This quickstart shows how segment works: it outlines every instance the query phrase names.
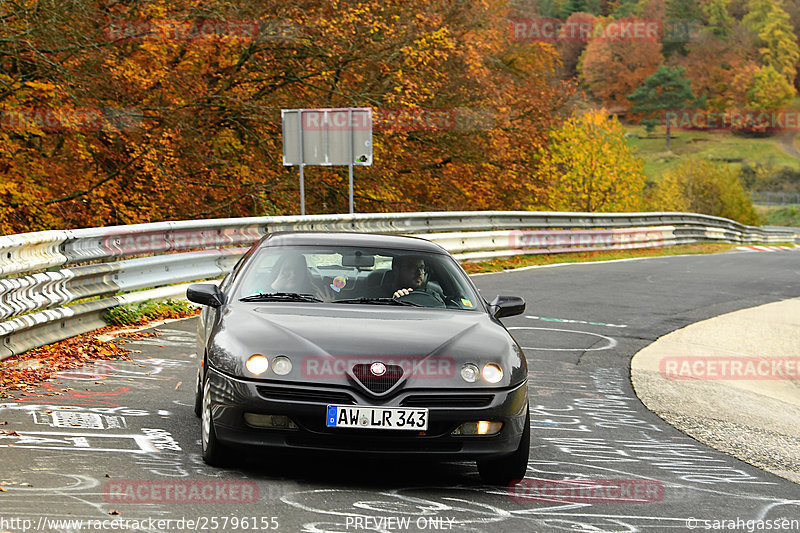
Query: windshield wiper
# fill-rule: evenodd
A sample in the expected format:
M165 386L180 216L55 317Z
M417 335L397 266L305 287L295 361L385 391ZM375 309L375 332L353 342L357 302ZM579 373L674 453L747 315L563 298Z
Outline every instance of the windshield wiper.
M310 294L275 292L277 293L260 293L247 296L240 298L239 301L248 302L286 301L299 302L322 302L322 300Z
M332 303L346 303L367 304L390 305L412 306L417 307L424 307L416 303L408 301L404 301L386 297L378 298L373 298L364 297L358 298L336 300Z

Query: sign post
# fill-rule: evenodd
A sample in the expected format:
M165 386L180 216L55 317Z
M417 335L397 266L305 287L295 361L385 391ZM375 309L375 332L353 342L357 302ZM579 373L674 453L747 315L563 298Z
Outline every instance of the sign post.
M298 165L300 174L301 215L305 215L304 182L304 166L309 165L324 166L347 165L349 170L348 186L349 190L349 212L354 214L353 181L353 165L368 166L372 164L372 108L338 108L336 109L282 109L283 149L283 166Z

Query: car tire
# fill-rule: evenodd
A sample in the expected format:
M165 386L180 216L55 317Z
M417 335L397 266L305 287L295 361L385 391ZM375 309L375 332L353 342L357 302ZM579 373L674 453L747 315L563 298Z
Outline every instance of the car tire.
M202 386L202 371L199 367L197 374L195 391L194 412L197 417L200 418L202 417L203 387Z
M201 412L201 436L202 458L205 463L211 466L224 466L227 460L230 456L227 452L226 447L217 440L211 409L209 380L206 378L203 390Z
M508 485L512 482L523 479L526 473L530 448L530 415L529 410L526 413L525 424L518 448L511 454L495 459L478 460L477 465L480 476L484 483L492 485L500 485L504 486Z

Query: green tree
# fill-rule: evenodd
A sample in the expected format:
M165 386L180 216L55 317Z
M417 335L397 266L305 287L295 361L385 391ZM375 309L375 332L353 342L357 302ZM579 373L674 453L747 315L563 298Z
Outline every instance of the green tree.
M561 17L566 19L567 18L574 13L590 13L594 15L599 15L601 12L601 4L599 0L568 0L562 9L561 13Z
M701 14L701 10L697 0L667 0L665 7L665 24L668 25L687 29L697 22ZM662 53L666 59L676 54L683 56L687 56L687 48L688 34L678 36L663 43Z
M688 159L678 167L667 172L653 188L649 202L649 209L656 211L674 211L700 213L727 218L746 224L759 224L759 218L753 206L752 201L742 185L740 177L741 171L738 167L716 163L698 157Z
M612 18L618 19L638 15L641 7L639 4L639 0L618 0L612 12Z
M539 152L537 176L547 187L547 208L560 211L607 212L636 210L640 208L645 179L642 161L634 156L624 135L625 131L616 118L609 118L605 110L595 110L578 117L572 117L550 134L549 144Z
M722 39L727 39L732 32L734 21L729 12L730 0L709 0L709 2L703 6L703 12L707 20L707 30L716 37Z
M768 21L773 5L781 0L748 0L747 5L747 11L742 20L743 25L757 33L760 28Z
M654 74L647 78L641 86L627 97L634 104L630 111L644 114L651 116L656 113L671 110L677 110L696 106L698 102L691 88L689 81L684 76L686 70L682 67L675 68L662 65ZM666 149L670 150L670 137L671 127L670 120L666 120Z
M567 18L573 13L580 12L587 12L587 4L586 0L568 0L561 13L562 17Z

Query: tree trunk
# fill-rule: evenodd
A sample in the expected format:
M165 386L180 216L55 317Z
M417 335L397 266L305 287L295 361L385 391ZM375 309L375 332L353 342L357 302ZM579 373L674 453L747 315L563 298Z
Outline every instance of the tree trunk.
M666 148L669 152L670 148L670 122L668 119L666 122Z

